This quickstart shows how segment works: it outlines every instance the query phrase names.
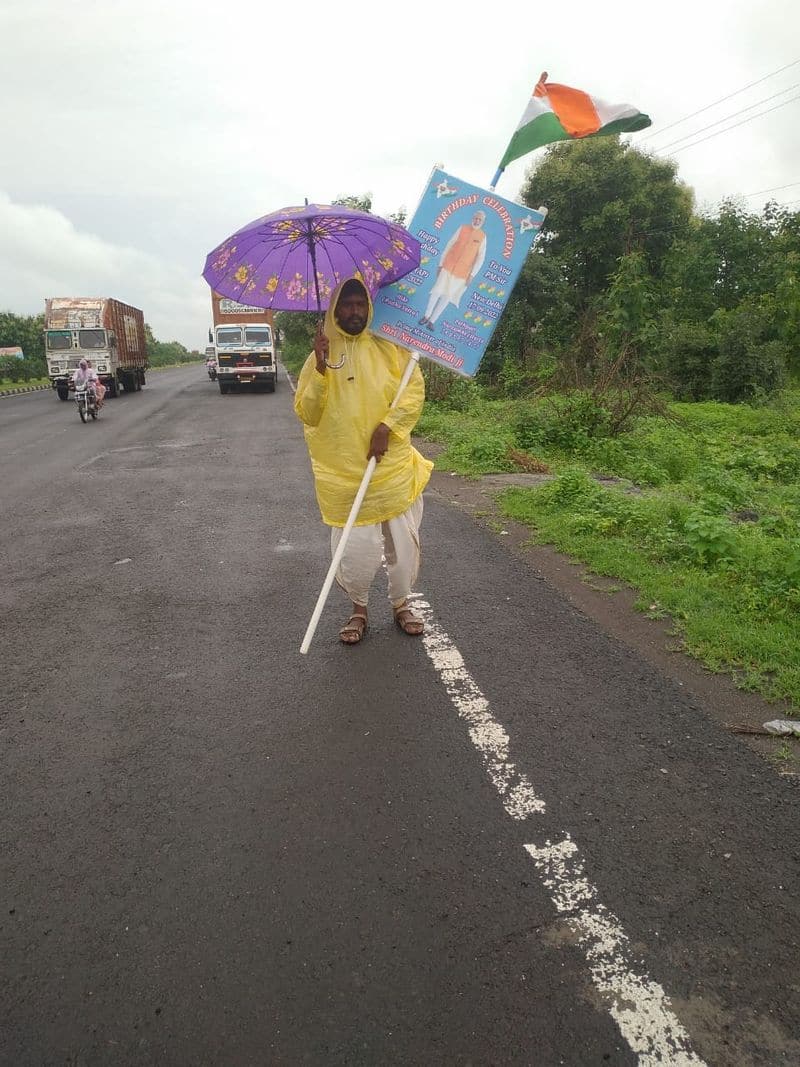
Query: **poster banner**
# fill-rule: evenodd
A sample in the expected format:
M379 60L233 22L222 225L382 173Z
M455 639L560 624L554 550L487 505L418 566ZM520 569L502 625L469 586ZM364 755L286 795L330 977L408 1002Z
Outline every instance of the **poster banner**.
M547 211L529 209L435 169L426 187L418 207L407 227L422 245L420 267L399 281L378 291L374 298L374 315L371 330L421 354L465 377L473 377L521 270L524 260L541 229Z

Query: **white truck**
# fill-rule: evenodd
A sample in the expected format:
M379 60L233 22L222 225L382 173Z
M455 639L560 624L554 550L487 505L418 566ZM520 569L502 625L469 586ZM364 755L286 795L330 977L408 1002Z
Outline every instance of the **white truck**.
M111 397L118 396L121 388L131 392L139 391L144 384L148 363L143 312L114 298L54 297L45 301L45 348L49 378L60 400L67 400L74 387L73 377L81 359L89 359Z
M212 291L213 330L209 330L209 342L213 343L216 355L218 384L221 394L244 385L274 393L277 382L277 368L275 338L272 310L237 303Z

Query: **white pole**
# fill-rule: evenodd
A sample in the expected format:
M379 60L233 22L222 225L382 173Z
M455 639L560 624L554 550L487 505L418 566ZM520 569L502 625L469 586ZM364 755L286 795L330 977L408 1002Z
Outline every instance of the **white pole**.
M370 481L376 466L376 460L373 456L369 461L365 471L338 544L300 648L300 654L306 654L309 648L341 560L351 531L359 512ZM420 358L420 353L412 351L396 394L389 409L395 408Z

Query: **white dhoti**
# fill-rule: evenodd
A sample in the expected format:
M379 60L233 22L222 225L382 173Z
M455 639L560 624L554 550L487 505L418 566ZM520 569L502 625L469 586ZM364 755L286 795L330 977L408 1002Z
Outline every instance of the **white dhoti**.
M459 277L442 268L430 292L425 316L428 320L435 322L447 306L449 302L458 307L466 288L466 279Z
M388 579L388 596L394 608L401 605L411 592L419 571L420 553L419 529L423 512L423 498L421 493L408 509L398 517L377 524L352 527L336 576L336 581L354 603L367 606L370 587L381 564L385 563ZM335 555L343 530L334 526L331 530L331 553Z

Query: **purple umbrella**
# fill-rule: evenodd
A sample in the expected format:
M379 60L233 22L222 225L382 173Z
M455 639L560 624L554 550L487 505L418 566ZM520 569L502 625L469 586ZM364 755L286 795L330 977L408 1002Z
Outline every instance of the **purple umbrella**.
M341 280L359 276L371 294L404 276L420 264L420 243L402 226L365 212L342 206L308 205L301 207L289 207L251 222L224 241L207 256L203 276L215 291L238 302L266 308L297 311L320 311L327 307L332 293Z

